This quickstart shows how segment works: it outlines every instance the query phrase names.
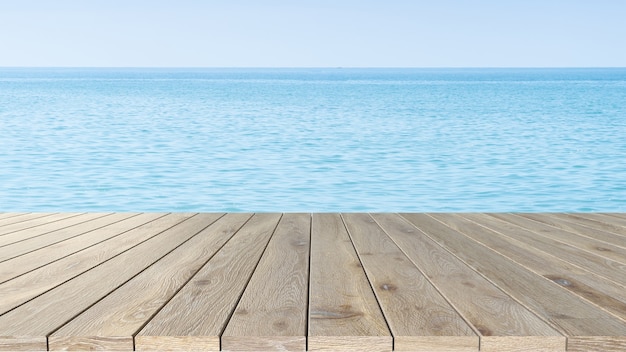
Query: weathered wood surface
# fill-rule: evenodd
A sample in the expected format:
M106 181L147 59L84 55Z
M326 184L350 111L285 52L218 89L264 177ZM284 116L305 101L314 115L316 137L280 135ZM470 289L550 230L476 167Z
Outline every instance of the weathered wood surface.
M10 224L27 221L31 219L48 216L53 213L0 213L0 227Z
M530 213L532 214L518 214L524 217L561 229L567 232L574 233L581 236L581 240L586 240L590 243L595 244L599 248L603 248L606 244L610 244L609 248L620 247L621 254L626 247L626 237L612 232L598 229L591 231L586 225L578 223L563 214L546 214L548 215ZM588 236L592 233L593 237Z
M238 226L236 219L224 219L227 221L213 223L222 216L218 214L200 214L186 221L186 229L195 235L164 256L158 261L88 309L58 330L49 336L49 350L73 349L82 350L89 346L105 350L116 350L123 340L127 344L120 349L133 349L133 335L192 277L234 233L232 224ZM108 345L109 337L115 337L115 344Z
M604 239L607 234L601 231L594 232L594 237L579 235L580 229L572 230L570 226L565 226L562 222L558 223L559 227L553 226L554 221L551 221L549 216L540 217L541 221L533 220L538 218L536 215L528 214L524 216L516 214L505 214L502 218L516 225L527 228L533 228L535 232L543 236L547 236L560 242L569 244L575 247L604 258L610 259L621 264L626 265L626 248L618 246L596 239L596 237ZM561 226L568 227L567 231L560 229Z
M584 214L573 214L567 213L565 214L552 214L557 217L567 219L567 220L589 228L585 233L592 233L599 229L605 231L620 235L626 239L626 219L620 222L619 219L601 214L592 214L588 213Z
M54 231L87 221L92 218L99 217L106 215L102 213L80 214L62 214L53 214L49 216L35 219L31 221L12 224L0 228L0 247L31 238L44 235L50 232Z
M115 220L108 225L96 228L98 231L90 231L46 246L35 249L34 248L39 246L37 241L25 241L15 244L15 246L8 246L0 248L0 254L5 254L7 258L1 257L0 262L0 283L29 272L76 253L87 249L100 243L120 235L127 231L153 220L160 215L153 213L149 214L142 214L138 216L129 216L125 213L122 220L112 217L106 221ZM106 219L106 217L93 222L98 223L102 220ZM25 246L29 246L30 251L25 250ZM19 252L21 250L24 252L20 254L14 254ZM7 249L6 253L3 249Z
M626 297L623 286L612 281L604 279L549 253L535 250L530 246L507 236L503 236L485 227L495 220L483 214L449 214L445 216L433 214L435 218L477 242L514 261L576 295L580 296L614 314L621 318L626 319ZM565 304L571 304L570 300L564 299Z
M516 341L523 340L526 345L535 349L565 349L566 343L565 337L527 308L499 288L440 245L427 234L448 231L448 227L440 227L438 223L424 214L404 214L404 216L413 226L404 223L396 218L389 218L380 224L417 265L423 269L426 274L445 297L454 304L456 308L478 332L481 337L480 348L486 351L509 351L517 345Z
M8 275L2 278L7 281L0 285L0 296L4 299L0 300L0 314L4 313L52 289L118 255L156 235L168 226L173 226L182 220L173 215L158 219L164 214L145 214L140 218L133 218L144 223L147 219L154 220L132 230L123 233L111 241L105 241L95 246L89 247L83 250L11 279L14 275L18 275L22 269L21 262L18 257L2 263L2 266L6 266ZM116 227L115 232L127 230L125 226L120 229ZM138 223L124 224L134 227ZM15 261L17 265L12 265Z
M356 214L246 214L0 213L0 350L168 350L172 351L247 350L296 350L537 351L626 351L626 216L622 214L467 214Z
M55 221L59 217L61 218L78 215L78 213L67 213L63 214L55 213L27 213L23 214L20 214L9 216L0 220L0 235L17 231L21 229L33 227ZM6 226L11 225L13 226Z
M513 218L515 215L503 214L487 214L500 221L489 222L487 227L501 234L518 240L531 246L536 250L549 253L591 272L606 279L611 280L621 285L626 285L626 265L614 261L601 255L601 253L590 253L574 246L575 245L545 235L539 234L536 228L523 226L534 226L532 222L516 221L520 224L511 223L506 220Z
M151 226L141 230L148 234L149 238L126 251L78 275L67 281L52 287L43 289L43 293L25 302L20 295L19 288L13 288L11 299L15 296L22 301L19 305L0 316L0 339L6 340L18 337L23 339L27 337L38 341L54 332L84 310L112 292L125 282L138 274L195 233L187 232L184 225L173 229L174 225L183 224L193 214L177 214L167 218L167 223L159 222L150 223L158 226ZM4 343L11 350L17 350L22 347ZM36 281L30 282L31 286L29 292L36 289ZM51 277L43 270L43 278L47 279ZM11 280L4 284L0 288L12 282ZM48 348L44 344L43 349Z
M596 306L573 293L562 288L573 283L559 275L550 274L546 277L521 265L502 254L476 242L465 236L460 231L474 234L482 231L468 221L464 221L452 216L443 216L435 214L429 219L423 219L421 224L430 223L431 229L426 233L447 249L457 256L500 288L532 311L537 312L561 333L568 336L595 336L606 334L615 336L626 335L626 326L622 320L602 310L598 310ZM429 216L424 214L410 214L425 217ZM549 265L543 270L550 270ZM550 265L552 261L545 264Z
M313 214L311 229L311 263L309 309L308 342L308 350L344 350L349 349L379 351L392 349L392 339L384 318L344 224L339 214Z
M170 301L159 313L155 315L137 335L135 339L135 349L152 351L159 350L168 351L180 348L187 350L212 350L219 349L221 336L274 231L280 219L281 214L255 214L228 242ZM178 337L174 341L169 337Z
M306 350L306 337L308 285L310 242L310 214L284 214L267 248L237 306L221 338L222 349L229 350L257 351L264 350Z
M435 345L442 350L458 349L477 350L479 341L478 336L472 329L445 299L437 289L385 233L369 214L344 214L344 220L381 307L394 337L394 349L401 351L412 351L427 348L435 351ZM376 217L383 221L386 220L384 215L377 214ZM433 343L439 337L439 343Z
M87 218L87 221L72 226L47 233L43 235L26 239L0 247L0 261L5 261L9 259L14 258L41 248L45 248L61 242L68 242L69 239L77 239L82 242L86 238L81 235L91 232L91 237L100 238L100 232L93 232L98 229L136 215L127 213L118 213L114 214L107 214L104 216L98 216L94 214L93 218ZM81 243L79 248L84 248L89 245L86 243ZM58 254L63 253L57 250L53 251Z

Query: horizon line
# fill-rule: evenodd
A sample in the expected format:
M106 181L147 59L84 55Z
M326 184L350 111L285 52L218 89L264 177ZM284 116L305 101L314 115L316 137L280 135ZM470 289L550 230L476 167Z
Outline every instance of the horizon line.
M626 66L4 66L0 65L0 69L624 69Z

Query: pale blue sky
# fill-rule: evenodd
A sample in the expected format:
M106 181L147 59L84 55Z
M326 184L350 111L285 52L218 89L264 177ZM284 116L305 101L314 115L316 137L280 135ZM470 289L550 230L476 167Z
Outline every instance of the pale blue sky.
M300 0L0 0L0 66L81 66L218 67L552 67L626 66L626 0Z

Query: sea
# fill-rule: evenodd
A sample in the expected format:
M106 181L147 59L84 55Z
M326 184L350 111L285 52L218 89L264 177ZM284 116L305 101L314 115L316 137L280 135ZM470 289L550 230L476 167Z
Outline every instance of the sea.
M301 68L268 69L194 68L0 68L0 212L116 211L199 212L626 212L626 68L465 69Z

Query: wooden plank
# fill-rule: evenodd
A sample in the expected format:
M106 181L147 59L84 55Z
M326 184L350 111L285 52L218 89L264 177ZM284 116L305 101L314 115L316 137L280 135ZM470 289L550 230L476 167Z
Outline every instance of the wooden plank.
M270 350L301 351L306 350L306 333L309 253L310 245L310 214L284 214L270 242L221 337L221 350L255 351Z
M493 230L532 246L538 250L546 252L556 256L561 259L590 271L597 275L615 282L619 284L626 285L626 265L597 255L580 249L569 244L559 241L548 236L544 236L521 226L512 223L507 221L511 216L507 214L496 213L486 214L501 221L489 222L489 228Z
M554 227L567 232L574 233L583 237L581 240L583 241L587 238L592 240L591 244L596 244L596 247L609 245L614 246L621 247L621 251L626 249L626 237L616 234L597 229L593 229L567 219L568 218L560 218L558 214L542 214L528 213L526 214L516 214L519 216Z
M78 314L94 304L128 280L196 234L204 223L199 223L188 221L192 214L173 214L153 222L162 225L155 229L160 233L119 255L66 282L18 307L0 316L0 339L4 346L9 346L13 350L24 350L25 346L21 344L26 340L38 341L55 331ZM167 229L162 226L165 219L175 220L173 226ZM126 347L124 341L120 341L120 345ZM45 344L41 349L46 349Z
M34 218L27 221L20 222L0 227L0 240L7 235L20 231L24 234L29 234L31 231L22 231L25 230L31 229L33 233L40 234L48 231L41 231L38 227L52 223L60 220L69 218L77 216L83 213L51 213L49 214L43 214L43 216ZM0 245L4 245L7 243L0 242Z
M611 223L619 224L620 226L625 227L626 227L626 212L622 212L620 213L598 213L599 217L601 215L611 219Z
M505 218L509 222L539 234L594 254L603 258L607 258L622 264L626 264L626 248L614 246L604 242L588 237L579 235L575 233L561 230L552 226L525 218L517 214L498 214L501 218Z
M136 215L138 214L122 213L107 214L104 216L99 216L94 212L90 217L84 218L89 220L58 230L36 237L10 244L0 248L0 262L8 260L33 251L39 249L70 239L81 239L82 235L100 228Z
M626 227L620 226L614 223L607 223L583 217L586 215L594 215L596 214L570 213L557 213L552 215L552 216L567 222L576 224L585 228L593 233L593 231L599 230L605 233L609 233L613 240L619 240L623 241L618 244L623 247L626 246ZM610 240L605 242L611 242Z
M338 214L313 214L311 229L311 248L308 339L308 350L352 350L387 351L391 350L393 341L382 313L341 218Z
M599 229L621 235L622 236L626 236L626 219L620 219L603 214L593 213L572 213L568 214L558 214L564 216L570 218L574 221L582 224L589 227Z
M133 349L133 337L162 306L169 301L172 297L233 235L252 215L248 214L229 214L224 217L220 214L200 214L186 222L198 222L197 228L207 227L139 274L48 337L49 350L80 350L93 349L104 350Z
M396 215L390 215L385 218L375 218L378 222L407 255L427 276L440 291L475 329L480 335L480 351L518 351L523 349L530 350L565 350L566 344L565 337L522 305L446 250L426 234L443 230L438 226L433 226L432 218L418 214L402 214L411 224L400 221Z
M592 351L596 352L615 351L626 351L626 342L624 337L617 338L589 336L591 337L572 337L568 338L568 352L588 352Z
M484 214L431 214L433 217L478 242L522 265L549 280L601 307L621 318L626 319L626 295L624 286L603 278L548 253L542 252L524 243L496 232L489 229L489 224L497 220Z
M235 235L163 308L135 337L135 349L151 351L216 351L220 349L220 337L234 309L280 219L281 214L255 214Z
M77 276L139 244L155 236L167 228L173 226L187 218L172 214L163 218L163 214L146 214L118 224L114 227L106 229L116 234L123 234L118 237L74 254L25 274L0 284L0 296L4 299L0 300L0 315L40 295ZM137 227L142 221L144 225ZM17 267L14 271L19 271Z
M24 350L28 346L20 344L29 341L39 341L58 329L78 314L94 304L134 276L184 242L199 231L194 222L186 223L193 214L183 214L168 215L150 223L143 231L151 232L150 238L119 255L66 282L18 307L0 316L0 340L4 346L9 346L11 350Z
M45 336L38 338L26 337L22 338L18 336L13 337L10 339L6 339L0 336L0 351L16 351L15 346L20 346L21 351L46 351L47 340Z
M426 214L413 217L422 227L428 227L428 235L510 295L557 328L560 332L568 336L568 346L572 345L569 337L576 336L608 336L611 341L622 336L626 339L626 320L622 320L557 284L496 251L469 238L470 234L485 239L494 239L502 236L463 218L449 214L431 214L431 220ZM505 244L498 249L510 251ZM558 264L550 260L547 265ZM520 253L519 257L529 253Z
M0 212L0 220L18 216L23 216L30 213L20 212Z
M288 250L293 245L288 235L297 236L308 226L288 219L306 216L301 214L285 214L273 233L261 235L265 243L242 245L239 240L260 235L251 230L245 236L241 230L207 263L211 247L196 243L201 238L185 225L206 215L172 221L178 214L151 221L163 215L143 214L95 229L96 223L105 224L105 217L50 232L18 244L37 243L65 233L69 237L0 263L0 280L8 271L15 274L0 282L0 350L45 350L49 342L51 349L90 349L133 350L133 337L138 350L180 350L201 349L244 350L274 349L303 350L305 333L297 333L302 309L306 312L307 292L298 296L295 290L282 290L291 282L306 286L306 277L286 263L304 264L308 253ZM412 304L436 299L437 293L468 322L466 301L450 298L442 280L472 283L449 268L455 260L482 278L498 291L567 335L567 348L571 351L626 351L626 296L622 280L626 274L621 264L565 243L540 234L490 215L476 214L420 214L429 221L420 221L417 228L395 214L372 214L381 224L373 223L367 214L343 214L343 224L339 214L316 214L322 217L340 218L330 235L344 233L326 244L330 250L318 262L329 261L320 275L333 276L342 266L331 263L345 262L358 268L377 309L382 309L386 338L390 339L388 325L394 336L395 349L430 350L447 347L451 351L467 350L468 344L455 344L445 335L418 336L416 341L397 330L410 330L434 322L419 316L410 318ZM604 239L620 241L620 214L519 214L519 218L536 227L535 220L547 218L550 223L538 224L561 232L591 231L577 234L580 241L600 230ZM563 336L481 336L481 350L563 350ZM137 335L167 308L186 290L191 293L176 306L181 310L200 310L192 313L172 310L187 327L172 335L156 337ZM496 317L515 330L528 323L508 311L509 302L489 294L476 295L471 287L457 283L459 295L470 295L467 301L480 300L504 311ZM375 334L316 341L328 349L391 349L390 345ZM406 241L418 247L427 243L440 249L434 253L429 247L412 250L428 254L421 259L449 274L445 276L424 269L395 237L384 232L389 226L402 228L407 225ZM344 251L335 249L335 242L352 249L357 262L330 257ZM191 276L202 261L218 276ZM221 320L217 333L203 333L204 323ZM150 222L139 231L130 223L141 217ZM477 333L494 334L481 326L469 325ZM385 258L396 256L412 262L393 259L394 265L386 264ZM249 270L239 270L242 261L250 261ZM213 303L201 303L205 295L213 295ZM17 243L0 248L0 256L6 248L19 249ZM230 257L248 257L252 247L256 260ZM236 263L235 274L229 272L229 261ZM272 316L285 318L274 325ZM89 227L94 227L92 231L74 237ZM168 249L159 248L164 237ZM400 225L385 224L386 218L392 223L400 220ZM150 249L136 249L152 242ZM297 299L304 299L305 305L297 305ZM41 224L28 230L40 231ZM339 320L360 318L339 316ZM273 331L290 332L280 336ZM354 285L346 280L342 285Z
M399 351L477 351L479 347L479 338L472 329L419 270L376 223L372 217L366 214L343 214L344 221L389 326L394 339L394 350ZM386 218L388 214L373 214L373 218Z
M16 223L27 221L36 218L51 215L54 213L3 213L4 216L0 216L0 227Z
M613 223L607 223L602 221L594 220L584 216L587 215L597 215L595 214L564 213L557 213L555 214L551 214L551 216L567 222L576 224L585 228L589 231L601 230L603 232L610 233L611 236L619 236L622 241L626 241L626 227L619 226ZM624 242L621 242L620 246L624 246Z
M33 238L40 237L55 231L62 229L105 216L109 215L111 213L85 213L52 222L32 228L25 229L0 236L0 248L11 244Z
M60 242L0 263L0 283L7 281L54 262L56 262L38 272L11 284L16 289L28 282L32 282L39 287L36 292L44 292L39 290L52 287L66 280L95 265L118 254L145 239L148 232L135 231L128 234L127 240L123 240L124 236L120 238L121 242L105 242L108 240L121 235L133 229L146 224L164 215L152 213L150 214L141 214L109 225L92 232L87 235ZM22 296L28 291L27 287L32 287L29 283L22 287ZM0 292L7 294L5 290L8 286L0 286ZM137 234L140 237L132 237ZM83 249L86 252L80 253Z
M600 215L604 215L615 218L626 220L626 212L620 212L618 213L597 213Z

